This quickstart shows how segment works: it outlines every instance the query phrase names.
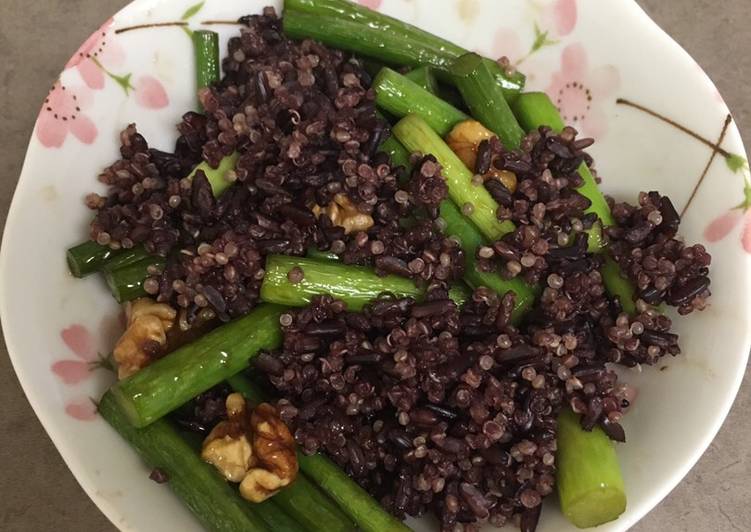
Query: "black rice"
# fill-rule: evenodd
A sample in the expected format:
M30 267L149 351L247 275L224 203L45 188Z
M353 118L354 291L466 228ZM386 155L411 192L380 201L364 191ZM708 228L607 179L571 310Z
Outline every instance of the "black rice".
M143 244L149 252L167 257L167 268L146 283L158 300L168 302L183 310L180 321L189 324L203 308L224 320L247 313L257 304L266 254L304 255L309 247L334 251L347 263L373 265L380 274L394 273L425 281L459 279L464 261L459 247L436 230L437 205L446 197L446 188L435 160L427 158L419 165L408 189L400 186L386 154L376 152L378 144L389 135L387 124L376 116L373 91L359 60L311 41L291 42L281 33L281 22L270 7L260 16L243 17L240 35L230 39L222 82L198 94L206 113L188 112L178 126L180 134L173 154L151 148L132 124L122 134L121 159L105 170L99 178L108 186L107 196L89 195L86 204L98 212L91 226L91 238L115 249ZM199 171L192 180L184 178L201 159L214 166L233 151L239 153L239 161L226 177L234 184L217 200L205 175ZM350 232L324 213L337 197L367 222ZM427 216L403 232L399 220L418 209Z

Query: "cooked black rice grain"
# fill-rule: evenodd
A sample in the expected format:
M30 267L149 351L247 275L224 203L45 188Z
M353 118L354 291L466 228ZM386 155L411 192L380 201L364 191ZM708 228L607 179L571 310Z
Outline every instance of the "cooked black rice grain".
M91 239L114 248L129 248L141 244L151 253L167 257L167 268L147 282L158 299L184 310L184 321L190 324L201 310L208 307L223 321L249 312L257 303L266 254L304 255L309 247L334 251L347 263L373 265L380 274L391 273L428 281L460 278L464 261L459 247L441 235L434 226L438 203L446 197L446 187L435 159L426 158L418 167L409 189L400 187L387 155L377 152L377 145L389 135L386 124L376 116L373 92L360 62L342 52L311 41L291 42L281 33L281 21L269 7L261 16L243 17L240 35L230 39L222 82L198 94L206 113L188 112L178 126L180 134L173 154L155 150L131 124L121 135L121 159L104 171L99 179L109 187L106 196L90 195L86 203L97 212L91 226ZM373 226L348 234L324 214L314 215L313 208L329 206L337 194L344 194L359 212L372 216ZM200 159L216 167L222 158L236 151L240 156L235 168L225 177L233 183L217 200L203 171L190 180L185 178ZM404 232L399 220L418 211L424 216Z
M150 479L159 484L163 484L169 481L169 475L162 469L157 467L152 470L149 476Z
M610 345L608 339L594 334L585 321L573 319L590 311L577 307L550 326L533 326L524 334L507 324L514 298L479 288L462 310L456 308L440 285L430 288L425 302L388 298L379 299L359 313L348 313L344 304L327 296L316 297L309 308L289 312L291 317L285 324L282 350L260 356L255 368L264 371L281 397L279 409L305 453L325 452L396 516L434 514L441 522L443 530L473 530L485 521L498 526L519 517L531 531L543 498L552 492L555 478L556 418L561 407L568 405L581 415L586 429L599 424L615 439L625 439L620 422L624 403L634 396L605 365L600 353ZM589 289L598 298L599 278L577 275L562 285L567 298Z
M591 139L576 139L577 132L572 128L565 128L561 134L555 134L550 128L542 127L530 133L523 139L521 148L513 151L506 150L497 138L492 138L483 145L483 155L496 172L511 172L515 179L510 182L492 176L485 180L485 187L500 205L497 214L500 220L512 220L518 228L493 244L496 254L492 257L481 257L481 268L487 271L497 270L507 278L520 276L530 283L538 283L550 265L548 254L562 248L568 248L576 236L592 226L595 220L584 212L590 205L590 201L575 190L583 183L577 169L583 163L591 164L592 160L583 150L591 144ZM514 190L508 187L515 183Z
M173 419L182 428L190 432L194 432L198 434L205 435L219 422L226 419L226 410L225 401L227 396L231 392L231 388L225 384L220 384L197 396L172 414Z
M705 308L710 292L709 268L712 258L701 244L688 246L676 236L680 219L670 199L654 191L639 193L639 206L611 201L611 207L618 226L608 229L608 235L611 241L610 250L614 258L636 286L640 298L652 305L664 303L677 307L680 315Z

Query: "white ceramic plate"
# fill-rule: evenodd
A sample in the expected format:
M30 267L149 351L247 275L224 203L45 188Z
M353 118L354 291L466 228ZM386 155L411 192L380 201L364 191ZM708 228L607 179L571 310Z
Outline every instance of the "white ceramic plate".
M592 150L608 193L633 200L639 190L660 189L686 212L681 230L689 241L704 241L713 255L711 309L677 321L684 354L641 372L624 372L624 379L639 387L639 398L624 422L629 442L618 447L628 492L628 510L619 520L600 529L624 531L652 509L684 476L711 442L731 406L745 369L750 342L749 267L751 260L751 216L746 216L751 187L743 194L750 177L740 136L719 93L700 67L630 0L508 0L504 1L362 0L370 5L490 56L509 55L529 77L529 88L548 90L570 122L599 141ZM167 150L173 146L181 113L194 105L191 43L180 26L206 27L206 21L229 21L260 10L267 1L136 0L99 29L71 59L45 102L32 138L6 227L0 261L0 308L6 340L18 377L38 417L83 488L105 514L122 530L199 530L199 525L167 488L148 480L148 472L127 445L97 416L90 398L98 398L113 380L112 374L96 365L97 352L108 352L118 331L118 308L96 276L80 282L67 273L63 250L84 238L91 214L82 204L84 193L99 188L95 175L118 155L118 132L133 121L153 146ZM544 509L540 532L572 530L552 502ZM225 40L238 27L214 24ZM122 30L156 23L169 25Z

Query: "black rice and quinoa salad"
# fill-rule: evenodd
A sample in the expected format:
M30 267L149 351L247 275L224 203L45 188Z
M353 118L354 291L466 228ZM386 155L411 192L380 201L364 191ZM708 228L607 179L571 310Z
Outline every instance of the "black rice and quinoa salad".
M495 135L477 145L472 187L483 187L497 204L497 221L513 223L515 228L466 255L460 240L447 234L439 205L451 199L442 165L432 154L412 153L408 170L379 148L392 135L390 122L377 111L373 80L359 57L309 39L291 41L272 7L241 19L240 34L230 39L221 81L198 92L203 111L184 114L173 153L153 149L132 123L121 134L121 158L99 175L107 193L89 195L85 202L94 212L90 239L113 250L140 248L163 260L147 269L143 295L172 309L177 331L209 330L246 315L260 305L267 256L329 253L342 264L370 267L378 274L409 278L425 293L422 298L385 294L358 310L327 294L316 295L307 307L286 309L280 314L281 343L255 357L248 373L275 398L273 405L303 454L324 453L395 517L434 515L443 531L476 531L482 525L517 524L524 532L536 529L543 499L555 491L558 415L570 407L586 432L599 427L612 441L627 441L621 421L637 392L617 375L613 367L652 365L681 351L664 306L675 307L681 316L708 306L710 256L702 245L688 245L677 235L680 219L669 198L653 191L639 193L637 205L607 199L616 224L600 231L608 250L595 253L588 244L600 221L581 192L580 165L594 166L585 149L593 143L568 126L558 133L542 125L524 136L518 149L507 149ZM449 287L461 282L469 265L507 281L516 278L537 289L537 300L521 322L512 318L516 296L478 285L462 305L449 298ZM201 394L172 417L185 429L205 435L229 419L225 404L233 389L222 383ZM609 293L601 271L612 260L634 286L633 313ZM224 177L232 184L217 198L204 171L186 178L201 161L214 167L231 154L239 154L234 168ZM151 339L143 366L165 355L171 346ZM297 267L287 275L291 284L304 282L306 271ZM170 477L159 468L160 483ZM465 216L474 206L460 205Z

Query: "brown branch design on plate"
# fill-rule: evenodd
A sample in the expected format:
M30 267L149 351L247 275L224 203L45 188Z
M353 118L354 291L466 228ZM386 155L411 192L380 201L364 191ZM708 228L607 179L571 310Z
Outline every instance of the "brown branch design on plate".
M719 136L716 142L710 140L686 126L658 112L630 100L623 98L618 98L615 103L630 107L643 112L675 128L705 145L712 150L708 161L694 187L685 205L681 211L681 216L685 215L708 173L711 166L718 154L724 158L728 166L735 174L748 165L747 161L743 157L729 152L721 147L729 127L732 122L732 117L729 113L725 119Z

